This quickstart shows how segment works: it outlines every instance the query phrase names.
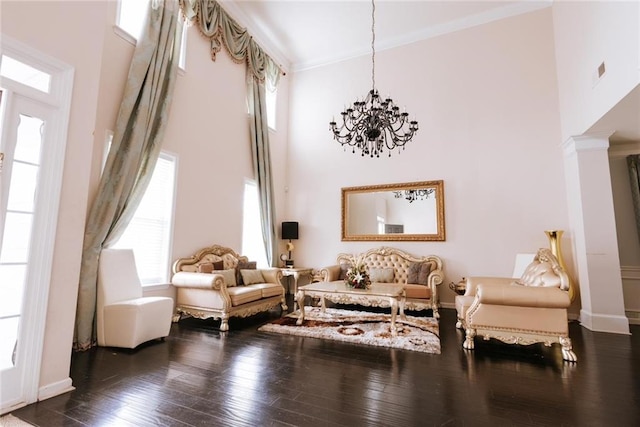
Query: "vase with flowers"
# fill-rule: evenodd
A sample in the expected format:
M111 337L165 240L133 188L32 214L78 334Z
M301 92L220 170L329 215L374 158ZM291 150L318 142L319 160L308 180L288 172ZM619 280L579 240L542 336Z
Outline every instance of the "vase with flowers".
M358 257L352 257L351 262L351 267L347 270L345 279L344 280L346 285L351 288L358 289L368 289L371 284L371 281L364 262L363 255Z

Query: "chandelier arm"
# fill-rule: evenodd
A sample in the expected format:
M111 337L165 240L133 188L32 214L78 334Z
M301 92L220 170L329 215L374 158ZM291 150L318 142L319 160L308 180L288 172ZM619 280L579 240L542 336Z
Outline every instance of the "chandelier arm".
M389 151L389 157L393 149L402 147L411 140L418 129L418 123L414 120L409 120L406 112L401 113L399 109L390 97L381 98L376 88L375 77L375 0L371 0L372 5L371 16L371 29L372 71L371 76L372 88L362 101L358 99L341 113L342 123L339 128L335 120L330 122L330 128L336 141L346 148L347 145L353 148L352 152L356 153L356 148L361 151L361 156L379 157L386 147Z

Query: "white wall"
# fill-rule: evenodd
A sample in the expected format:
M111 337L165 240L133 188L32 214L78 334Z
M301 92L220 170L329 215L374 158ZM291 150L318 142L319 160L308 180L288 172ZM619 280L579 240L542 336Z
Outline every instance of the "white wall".
M560 112L562 120L562 139L582 134L640 83L640 1L583 1L555 0L552 7L553 14L560 106ZM594 85L594 73L603 61L607 70L598 83Z
M40 387L46 387L68 378L71 354L85 217L99 180L106 130L113 129L134 46L113 33L117 2L105 0L84 2L54 1L34 2L2 1L2 32L32 47L75 67L75 77L58 228L55 249ZM223 50L215 63L210 59L209 44L193 26L189 30L186 73L179 74L163 147L179 156L178 184L172 259L191 255L197 250L212 244L228 245L240 252L242 237L242 202L245 178L253 178L246 97L244 65L233 63ZM277 216L281 218L285 210L284 186L286 169L288 78L282 77L278 91L278 130L271 133L271 142Z
M300 266L317 267L333 264L338 253L362 251L371 247L372 242L340 242L340 187L444 179L447 242L394 242L390 245L418 255L435 254L444 258L445 285L440 287L442 302L451 304L455 296L445 284L470 275L511 275L516 253L530 253L548 245L544 229L568 229L565 197L551 11L546 9L376 54L377 87L383 95L388 93L419 122L420 130L403 153L377 159L364 158L344 151L331 137L327 122L338 116L344 105L364 96L370 88L370 56L297 73L291 83L289 206L288 217L300 221L301 237L296 247L296 261ZM570 267L573 255L566 252L565 259ZM566 242L562 246L568 250L572 247Z
M40 387L64 382L68 378L70 362L82 244L85 218L95 116L98 103L98 79L102 59L101 54L104 35L106 29L105 20L107 4L103 2L32 2L2 1L1 31L33 48L69 64L75 68L75 72L62 187L46 323L43 363L40 376Z

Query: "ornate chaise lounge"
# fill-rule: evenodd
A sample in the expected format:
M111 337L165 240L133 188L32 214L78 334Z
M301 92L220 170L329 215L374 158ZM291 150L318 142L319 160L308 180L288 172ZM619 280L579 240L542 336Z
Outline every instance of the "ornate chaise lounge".
M439 304L437 288L443 281L444 276L442 260L435 255L423 256L415 256L398 249L387 247L381 247L372 249L355 257L363 259L372 281L403 284L406 295L405 310L425 310L432 309L434 318L439 318L438 308ZM321 272L323 281L342 281L347 270L351 265L354 255L343 253L337 256L337 264L323 268Z
M255 262L251 263L247 257L238 254L230 248L215 245L201 250L191 257L178 259L173 265L172 284L177 288L174 321L178 321L183 314L202 319L208 318L221 319L220 331L225 331L229 329L228 321L230 317L247 317L280 305L284 313L287 309L284 287L281 282L282 276L281 270L276 268L264 269L255 269Z
M465 294L456 297L456 308L458 316L457 327L466 329L466 338L462 346L468 350L474 350L474 337L481 336L486 340L494 338L506 343L526 345L542 342L546 347L558 342L561 346L563 359L572 362L577 360L568 335L568 324L567 309L571 303L568 291L570 286L567 274L549 249L541 248L519 279L495 277L468 277Z

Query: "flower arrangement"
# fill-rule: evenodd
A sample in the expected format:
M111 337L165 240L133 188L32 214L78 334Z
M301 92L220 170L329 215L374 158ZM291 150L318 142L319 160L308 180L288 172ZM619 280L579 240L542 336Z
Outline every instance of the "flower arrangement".
M344 280L347 286L352 288L361 289L368 289L371 284L371 281L364 262L364 258L362 255L358 257L352 257L351 262L351 267L347 270L345 279Z

